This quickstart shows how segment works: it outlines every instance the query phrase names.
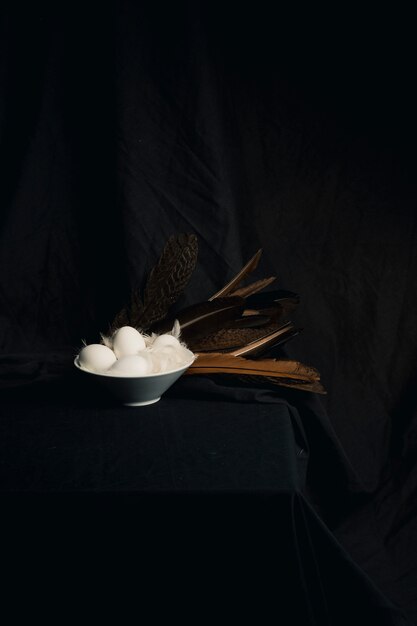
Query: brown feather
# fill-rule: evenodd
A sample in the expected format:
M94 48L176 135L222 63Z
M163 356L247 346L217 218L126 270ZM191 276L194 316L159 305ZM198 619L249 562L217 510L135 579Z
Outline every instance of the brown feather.
M273 306L267 308L261 309L255 309L245 308L242 314L243 318L247 317L251 317L257 315L264 317L268 317L273 323L278 324L278 323L282 324L286 322L290 321L290 316L295 307L293 304L289 303L283 305L278 303Z
M198 251L197 237L193 234L180 234L169 238L157 263L150 272L143 294L143 308L139 318L134 320L134 325L146 330L153 324L166 316L170 307L184 290L196 266Z
M130 321L127 308L125 307L119 311L115 316L110 324L106 333L110 336L119 328L123 326L130 325Z
M189 348L194 351L202 352L207 351L215 351L230 350L247 344L264 335L265 333L265 329L245 328L224 328L209 336L198 340L194 343L189 344Z
M122 325L129 324L152 332L170 332L175 318L182 338L197 355L197 359L187 371L187 375L210 374L234 375L247 381L268 383L294 389L319 393L326 393L320 382L320 374L315 368L287 359L253 358L293 337L300 331L289 321L282 323L298 304L299 296L292 292L281 290L260 293L274 281L276 277L268 277L239 288L244 279L257 268L262 252L261 248L240 271L220 290L207 301L195 304L179 312L172 319L167 317L169 309L185 288L196 265L198 251L197 238L193 235L180 235L169 238L158 262L150 272L142 299L139 290L132 290L129 307L121 310L115 317L111 326L112 332Z
M225 326L224 325L240 316L244 305L244 299L237 297L229 297L225 298L219 298L212 302L206 301L194 304L176 313L173 319L167 318L151 327L152 332L161 333L169 332L172 327L174 320L177 319L180 325L181 339L190 346L192 342L216 332Z
M271 348L277 346L278 343L282 343L282 340L286 337L291 338L300 331L290 322L288 322L271 332L265 332L265 328L263 335L236 350L232 354L235 356L246 356L244 357L259 355Z
M136 327L134 326L138 326L140 320L143 313L144 306L143 304L138 290L133 290L132 288L130 302L129 313L130 325Z
M184 290L194 270L197 261L198 251L197 237L193 234L178 234L169 238L157 263L150 272L146 285L142 301L140 290L136 288L131 290L130 303L118 312L109 326L108 334L113 334L120 326L129 325L143 329L147 329L152 324L164 318L167 314L170 307Z
M230 294L249 274L255 270L259 262L260 258L262 254L262 249L259 249L257 252L239 272L225 286L212 296L208 299L211 301L215 299L220 297L224 297Z
M234 349L246 346L258 340L270 335L282 327L282 324L271 323L263 327L257 328L223 328L209 336L200 339L193 343L189 344L189 348L194 351L201 352L209 351L214 352Z
M291 300L298 304L300 300L300 296L296 293L291 291L280 289L274 289L276 290L267 291L259 293L255 293L247 297L247 301L248 307L254 308L258 309L263 308L270 306L279 302Z
M258 376L277 378L289 378L313 383L320 380L320 374L315 368L303 364L297 361L286 359L265 359L253 360L222 353L198 353L197 358L187 371L187 375L200 374L223 373Z
M271 323L271 319L269 316L259 315L255 312L254 314L242 316L229 322L225 324L225 328L243 329L244 328L258 328L267 326Z
M265 288L271 284L277 279L273 276L268 278L262 279L250 284L246 287L242 287L232 292L230 295L235 296L246 297L253 294L257 293Z
M289 378L288 379L282 378L276 378L257 376L239 376L239 379L245 382L250 382L256 384L263 383L267 383L278 386L284 387L326 395L327 392L319 381L312 382L308 382L296 380Z

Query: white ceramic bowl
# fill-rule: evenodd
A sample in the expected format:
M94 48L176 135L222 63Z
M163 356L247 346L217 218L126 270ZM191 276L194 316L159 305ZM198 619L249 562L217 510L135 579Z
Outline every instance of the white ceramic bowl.
M187 364L176 369L161 373L144 375L139 377L124 377L95 373L81 368L77 356L74 361L75 367L83 374L91 378L92 382L96 382L108 391L124 405L134 407L147 405L155 403L159 401L164 392L168 390L173 384L190 366L194 362L195 357Z

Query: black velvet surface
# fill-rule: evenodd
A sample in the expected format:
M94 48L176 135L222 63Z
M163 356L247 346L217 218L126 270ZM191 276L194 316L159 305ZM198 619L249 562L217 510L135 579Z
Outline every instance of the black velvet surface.
M239 491L300 489L305 481L307 444L301 434L297 443L287 405L281 401L272 413L268 405L251 403L205 402L197 398L175 398L146 407L129 409L112 404L111 400L90 403L74 384L55 387L50 383L37 390L26 390L23 401L21 388L11 398L2 421L2 489L39 492L48 491L117 491L224 490ZM295 415L296 424L301 420Z
M280 592L280 615L290 615L294 624L349 624L354 621L404 625L411 624L399 606L389 601L342 547L318 515L326 518L326 489L319 489L314 463L309 466L310 450L314 446L320 450L321 468L328 467L327 489L332 498L347 496L351 468L329 423L315 412L312 400L308 416L301 402L298 408L274 391L245 385L240 387L217 378L181 379L157 404L144 407L121 407L79 375L66 371L65 361L61 361L62 373L49 378L37 375L32 382L3 388L0 427L0 485L7 522L16 506L20 516L27 507L52 509L57 515L66 493L63 510L83 511L82 501L74 499L75 494L111 496L118 522L111 530L116 535L121 524L126 535L125 516L130 507L130 524L137 518L142 519L139 528L143 532L142 514L155 516L155 499L158 494L162 498L156 510L162 517L167 504L162 500L177 495L175 525L181 526L192 510L204 514L208 503L199 501L204 493L210 504L210 515L231 516L223 501L228 495L236 504L233 515L242 532L251 531L259 544L259 535L271 538L269 563L275 585L282 577L285 581ZM199 549L202 536L211 526L209 515L198 531L196 548L202 560L205 553ZM252 580L250 598L257 597L259 581L248 571L246 585ZM228 574L239 584L242 572L232 560ZM308 430L323 437L320 448L302 426L308 420L312 421ZM231 551L223 531L215 549ZM249 502L240 500L245 493L253 499L254 494L263 494L264 500ZM122 494L134 500L136 507L120 504ZM188 533L183 539L185 551L191 548ZM159 535L154 526L148 536L151 541ZM267 608L264 604L256 619L261 618ZM269 590L267 582L261 589L262 596ZM257 555L263 569L269 565ZM246 540L250 552L254 541ZM49 366L56 369L57 357ZM184 496L189 498L188 506L184 506ZM182 527L176 541L185 533Z
M414 311L416 307L416 100L413 83L415 44L411 16L389 7L373 11L336 8L331 11L273 8L269 3L135 2L125 0L101 6L3 3L0 15L0 330L4 489L17 489L107 489L113 479L134 488L138 474L142 485L178 483L180 475L189 488L221 484L267 488L280 478L269 473L284 421L294 429L300 417L302 429L291 436L309 440L308 498L350 555L391 599L416 616L416 328ZM140 427L161 451L164 437L189 463L146 465L151 456L138 433L131 435L144 453L142 462L130 454L121 462L116 443L130 440L109 406L95 407L90 397L68 395L67 365L84 340L95 342L134 285L140 283L157 258L167 237L176 232L194 232L200 240L199 265L178 307L210 296L261 246L265 252L255 277L277 273L279 286L302 294L295 320L305 331L287 346L287 355L318 366L329 395L319 400L282 390L275 410L287 416L278 425L264 414L265 389L255 402L269 427L262 435L251 422L251 407L244 409L247 432L265 452L265 459L253 459L249 440L239 434L239 444L228 437L220 421L217 432L209 431L209 413L183 381L161 409L161 431L151 433L151 407ZM221 403L221 412L248 404L247 390L213 382L201 391L201 402ZM211 469L194 474L197 432L191 413L196 409L207 439L202 451ZM247 474L232 474L239 445L247 459ZM216 451L229 467L228 479L222 477L209 451ZM105 465L98 441L103 434L110 436ZM182 423L173 406L189 407ZM216 441L227 442L224 458ZM75 430L73 416L85 415Z

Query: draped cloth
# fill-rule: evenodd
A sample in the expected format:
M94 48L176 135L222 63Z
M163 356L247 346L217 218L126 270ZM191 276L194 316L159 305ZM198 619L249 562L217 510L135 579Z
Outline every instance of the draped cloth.
M390 598L416 613L416 348L416 184L415 179L416 103L412 80L415 40L406 13L338 14L303 13L281 8L277 17L266 3L245 7L238 3L200 2L150 3L125 0L98 7L60 6L44 1L20 10L18 3L3 3L0 18L0 371L2 388L21 402L20 386L57 378L85 340L95 343L133 287L141 283L171 234L191 231L199 237L199 265L179 306L210 297L260 246L264 250L258 276L277 274L277 286L299 292L302 300L294 320L305 331L288 345L288 356L318 367L329 396L319 401L280 392L279 397L305 415L303 427L311 440L309 455L311 502L352 557ZM329 468L320 452L330 439L333 465L344 457L345 492L329 487ZM15 484L8 473L6 485L43 486L42 476L24 474L26 461ZM5 425L5 431L18 447L19 436ZM35 436L49 438L37 421Z

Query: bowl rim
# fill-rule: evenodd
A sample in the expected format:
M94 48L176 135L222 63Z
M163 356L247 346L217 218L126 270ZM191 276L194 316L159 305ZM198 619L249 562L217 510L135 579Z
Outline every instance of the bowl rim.
M138 380L152 378L157 377L161 377L179 372L184 371L189 368L196 359L198 355L194 354L192 359L186 364L179 367L175 369L163 372L152 373L146 374L139 376L115 376L107 374L104 372L94 372L83 368L79 363L79 354L75 357L73 362L76 368L80 371L84 373L109 379L118 380Z

